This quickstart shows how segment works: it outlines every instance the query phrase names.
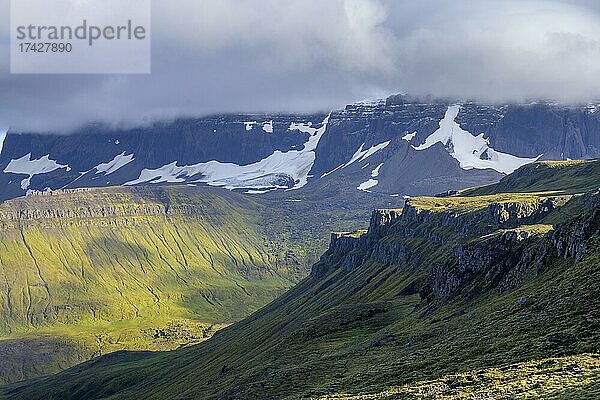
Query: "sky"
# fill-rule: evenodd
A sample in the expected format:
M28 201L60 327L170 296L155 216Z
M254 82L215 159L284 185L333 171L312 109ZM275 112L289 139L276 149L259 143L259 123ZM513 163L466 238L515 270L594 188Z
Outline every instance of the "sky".
M10 75L9 70L9 0L0 0L0 126L16 131L33 130L54 133L67 133L81 125L93 121L115 124L137 124L159 119L227 112L309 112L335 109L356 101L380 98L396 93L454 97L489 102L523 101L548 99L565 102L586 102L600 100L600 2L592 0L175 0L152 0L152 73L147 75Z

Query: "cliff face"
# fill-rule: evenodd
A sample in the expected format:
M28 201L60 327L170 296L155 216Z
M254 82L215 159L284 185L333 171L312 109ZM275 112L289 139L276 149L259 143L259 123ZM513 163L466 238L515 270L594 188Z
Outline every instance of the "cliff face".
M403 210L375 210L372 214L368 231L332 235L330 247L313 270L313 276L320 278L333 271L332 265L337 265L348 273L371 261L381 265L394 265L401 269L413 269L418 265L428 275L420 291L422 297L433 301L446 299L464 292L470 296L490 290L506 291L511 290L536 277L549 260L555 257L563 257L577 261L587 251L591 237L598 236L600 223L598 208L600 197L597 193L580 196L541 196L511 201L501 197L486 198L488 204L477 204L457 198L408 200ZM567 208L574 204L582 211L582 217L553 226L544 222L560 215L562 206ZM463 204L457 207L444 209L448 202Z
M535 157L544 153L544 159L564 159L564 154L570 154L570 159L597 158L600 154L600 136L596 133L600 132L600 116L596 111L597 105L583 106L570 106L540 103L534 103L526 105L511 104L498 106L475 104L469 104L463 105L462 111L458 118L459 123L470 131L483 133L488 137L493 148L500 151L526 157Z
M600 228L600 211L596 207L589 216L584 216L574 223L561 226L556 229L550 237L550 241L556 250L557 254L566 258L573 258L578 261L589 248L589 237L598 236Z
M0 303L3 311L0 316L0 333L9 337L44 329L53 329L59 324L73 325L73 330L93 331L99 323L114 323L119 320L128 321L134 326L147 324L151 315L160 326L175 320L195 319L210 323L226 323L240 318L274 296L301 276L301 264L288 263L267 244L272 237L261 226L260 204L245 203L243 198L220 196L216 191L207 191L196 194L189 192L183 204L177 198L178 189L153 191L120 189L115 191L64 192L38 198L34 196L5 203L0 206L0 243L4 250L0 254ZM271 287L257 289L265 280L270 282Z

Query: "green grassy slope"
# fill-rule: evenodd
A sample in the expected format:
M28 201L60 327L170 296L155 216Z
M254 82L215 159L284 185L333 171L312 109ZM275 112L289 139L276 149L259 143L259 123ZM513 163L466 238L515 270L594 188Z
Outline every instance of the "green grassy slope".
M596 193L563 197L548 192L561 189L534 184L534 194L488 194L484 197L415 198L402 210L374 212L369 231L334 236L332 244L307 278L255 314L216 333L211 339L198 345L164 353L120 352L85 363L53 376L4 388L4 397L14 399L70 398L75 399L161 399L214 398L239 399L290 398L466 398L471 395L480 398L524 397L535 398L594 398L598 393L598 360L600 337L600 196ZM573 174L567 167L562 173Z
M597 190L600 186L598 178L600 174L600 160L574 160L572 161L546 161L526 165L518 169L512 174L505 177L498 184L463 191L462 195L483 195L500 193L531 192L552 191L567 194Z
M165 350L205 340L218 329L247 315L267 303L306 275L310 266L325 248L329 230L342 226L353 227L356 223L351 218L364 219L365 211L355 210L343 219L331 212L314 213L323 225L316 228L303 220L304 208L315 206L311 203L269 200L208 188L168 186L153 188L119 188L80 190L17 199L0 204L0 382L7 382L55 372L92 357L120 349Z

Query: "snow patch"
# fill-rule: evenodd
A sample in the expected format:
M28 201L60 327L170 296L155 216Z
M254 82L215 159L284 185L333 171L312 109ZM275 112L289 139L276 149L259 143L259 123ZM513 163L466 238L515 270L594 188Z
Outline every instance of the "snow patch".
M245 128L246 131L250 131L252 130L254 125L257 124L257 121L246 121L248 122L244 122Z
M251 194L262 194L267 193L273 190L277 190L275 189L267 189L263 190L249 190L244 193Z
M419 146L413 146L414 149L419 151L424 150L437 143L442 143L446 148L452 157L459 161L460 167L466 170L473 169L486 169L490 168L502 173L509 174L518 168L526 164L531 163L539 159L541 155L535 158L521 158L508 154L499 152L490 147L488 139L484 138L483 132L477 136L472 135L470 132L463 130L455 120L460 110L460 105L455 105L449 107L444 117L439 124L439 129L426 138L426 142Z
M114 157L114 159L106 163L102 163L93 168L97 169L96 170L96 174L103 173L104 171L105 175L110 175L131 162L135 159L133 154L127 155L126 156L126 151Z
M301 150L292 150L285 152L277 150L266 158L255 163L241 166L233 163L224 163L214 160L193 165L179 166L177 160L171 163L156 169L143 169L138 179L125 183L129 186L144 183L180 183L196 175L201 176L195 182L232 189L244 188L256 190L288 187L281 184L288 178L294 181L293 190L307 185L308 178L316 157L315 152L317 146L327 127L329 116L327 116L319 128L315 128L305 125L298 125L294 128L310 134Z
M267 132L268 133L273 133L273 122L272 120L270 121L264 122L262 127L263 131Z
M11 160L4 170L3 172L26 175L29 176L21 181L21 187L23 190L27 190L30 184L31 178L36 175L48 173L58 169L64 169L68 172L72 169L67 165L58 164L55 160L51 160L48 154L38 159L31 160L31 153L30 153L18 159Z
M140 174L139 179L125 183L124 185L128 186L143 183L178 183L186 181L180 176L187 176L191 173L191 169L196 166L185 166L181 167L177 166L177 160L171 163L155 169L143 169Z
M373 179L369 179L369 180L360 184L357 188L358 190L365 191L369 191L367 190L377 185L378 184L378 180Z
M328 172L323 173L320 178L323 178L327 176L344 167L345 165L346 164L342 164L332 170Z
M417 132L412 132L414 133L409 133L402 137L402 139L408 142L411 142L414 137L415 137Z
M390 143L390 141L387 141L374 146L373 146L367 150L363 150L364 146L364 142L354 154L349 162L345 164L342 168L344 168L352 164L357 161L363 161L377 152L387 147Z
M371 176L374 177L378 177L380 172L380 169L383 165L383 163L381 163L372 171Z
M304 133L309 133L315 128L312 128L312 122L304 123L298 123L292 122L288 128L289 131L297 130Z
M377 179L369 179L369 180L360 184L357 188L359 190L368 192L368 188L369 189L375 186L379 183ZM383 162L376 167L376 168L372 170L371 175L372 178L374 178L378 177L380 172L380 168L383 166Z
M350 165L357 161L361 162L362 161L388 146L391 141L387 141L374 146L373 146L367 150L363 150L365 144L363 143L348 162L344 164L342 164L330 171L322 174L320 178L323 178L337 171L337 170L345 168ZM366 168L366 165L363 167L361 168Z

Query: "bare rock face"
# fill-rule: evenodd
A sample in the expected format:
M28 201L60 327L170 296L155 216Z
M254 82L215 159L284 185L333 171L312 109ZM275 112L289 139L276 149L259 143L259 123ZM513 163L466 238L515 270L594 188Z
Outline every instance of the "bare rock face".
M563 105L542 102L529 104L485 105L472 103L463 105L457 120L463 128L473 133L482 133L489 138L491 146L496 150L523 157L536 157L543 154L543 159L563 159L567 157L572 159L593 158L600 156L600 114L596 112L598 105Z
M365 247L364 239L360 239L364 237L364 231L358 231L360 232L346 233L333 233L331 237L331 241L329 249L321 258L322 263L329 264L331 260L336 260L337 263L342 265L345 271L351 271L363 261L365 254Z
M550 212L563 205L572 198L570 196L558 196L545 199L538 203L494 203L488 206L488 211L491 221L498 224L508 224L526 223L530 221L538 220L549 214Z
M360 240L360 236L349 233L331 233L331 240L329 250L334 253L345 254L349 253L356 248Z
M394 222L398 221L403 214L403 210L383 209L377 209L379 210L374 210L371 216L369 229L369 233L373 234L382 233L386 228L388 226Z
M555 249L558 255L567 258L579 259L587 249L587 244L589 237L600 234L600 210L595 209L589 217L580 220L573 224L562 226L555 231L551 237L551 242Z
M450 297L466 286L471 285L471 293L496 288L506 290L516 287L526 279L536 275L546 254L546 248L542 243L530 238L530 233L516 229L507 231L497 236L469 245L458 247L454 253L454 262L449 264L436 266L430 271L429 282L433 291L438 298L445 299Z

